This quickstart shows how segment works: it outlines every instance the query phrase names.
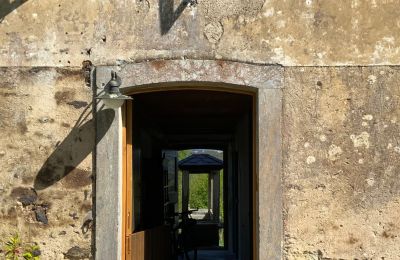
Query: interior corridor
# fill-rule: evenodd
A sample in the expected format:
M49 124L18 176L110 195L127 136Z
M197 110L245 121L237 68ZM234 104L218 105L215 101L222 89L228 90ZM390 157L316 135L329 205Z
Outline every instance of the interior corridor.
M184 259L185 254L190 259L195 259L194 252L198 250L197 259L252 259L253 191L253 99L252 95L202 90L181 90L145 93L133 95L133 188L133 214L132 218L134 234L150 234L154 232L164 239L149 240L145 243L145 259L155 259L149 252L156 248L164 248L169 259ZM190 201L185 201L185 189L190 189L189 181L185 183L184 170L179 168L179 163L183 160L181 151L191 151L199 154L203 151L220 151L221 168L208 172L209 176L220 176L222 181L217 181L220 177L209 177L208 192L208 213L213 215L208 217L207 229L204 225L207 213L202 215L202 221L197 220L186 236L185 229L178 227L188 218L194 218L184 212L193 210L192 216L201 214L192 207ZM210 189L221 182L221 190L213 193ZM206 171L202 170L188 174L187 179ZM215 239L216 232L220 232L219 243ZM217 203L216 196L221 197L221 203ZM175 249L184 247L184 252ZM219 212L224 212L222 218ZM188 239L193 242L187 244Z

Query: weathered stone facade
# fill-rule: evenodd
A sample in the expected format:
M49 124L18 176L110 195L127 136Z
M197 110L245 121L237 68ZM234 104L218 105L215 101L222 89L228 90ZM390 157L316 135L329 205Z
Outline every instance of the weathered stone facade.
M96 66L103 65L123 66L128 63L164 59L228 60L261 65L280 64L284 70L283 103L283 172L284 254L286 259L400 259L400 253L400 185L400 135L400 0L305 1L255 0L251 1L231 0L216 1L200 0L183 8L178 8L180 1L126 0L91 1L6 0L0 2L0 189L0 236L2 241L17 231L25 239L37 242L41 246L43 259L89 258L93 233L84 224L92 211L93 151L95 144L95 128L92 117L92 89L87 85L82 68L82 61L89 60ZM46 178L50 171L52 178Z
M31 240L40 244L44 259L63 259L63 254L74 245L90 248L91 232L83 224L92 207L92 174L91 155L94 145L94 124L92 119L90 102L92 98L91 89L85 86L81 71L76 69L48 68L9 68L1 68L0 111L1 116L0 127L2 134L0 140L1 167L0 184L1 193L0 234L2 240L7 240L14 232L19 232L24 240Z
M397 259L400 253L398 232L399 222L399 194L400 190L398 176L400 164L399 142L400 90L398 86L400 78L399 67L327 67L287 68L285 74L286 85L284 100L284 160L285 250L289 259L345 259Z

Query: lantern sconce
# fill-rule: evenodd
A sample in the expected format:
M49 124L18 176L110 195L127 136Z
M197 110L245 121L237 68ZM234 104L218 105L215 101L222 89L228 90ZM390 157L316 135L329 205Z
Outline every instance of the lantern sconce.
M105 93L100 96L96 97L96 99L99 99L103 101L104 105L108 108L116 109L120 107L124 104L125 100L132 100L132 98L121 93L119 88L121 85L121 81L118 77L116 72L115 71L111 71L111 79L106 85L104 88L104 92Z

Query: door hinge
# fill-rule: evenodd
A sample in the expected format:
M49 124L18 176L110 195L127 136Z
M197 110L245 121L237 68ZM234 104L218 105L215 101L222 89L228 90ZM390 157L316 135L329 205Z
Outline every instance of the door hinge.
M129 235L127 236L126 237L125 243L126 253L126 258L127 260L129 256L130 258L131 252L131 236Z

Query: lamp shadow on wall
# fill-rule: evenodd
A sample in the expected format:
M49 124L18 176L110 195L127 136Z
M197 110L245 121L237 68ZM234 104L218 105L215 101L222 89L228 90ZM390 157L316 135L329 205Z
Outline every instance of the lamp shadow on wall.
M10 13L23 4L29 0L0 0L0 22Z
M189 5L190 1L188 0L182 0L176 10L174 10L174 0L159 0L159 10L160 24L161 34L163 35L167 34L172 27L175 22L179 17L187 6Z
M96 130L95 118L85 121L92 111L88 110L93 106L90 103L86 108L69 134L56 148L41 167L34 181L34 188L37 190L43 190L54 184L62 179L75 170L77 175L81 175L79 179L85 183L75 183L78 187L82 185L89 185L93 181L89 178L90 172L77 168L77 167L89 154L93 152L98 141L101 140L113 122L115 115L115 111L112 109L103 109L96 113L97 120L101 120L103 127Z

